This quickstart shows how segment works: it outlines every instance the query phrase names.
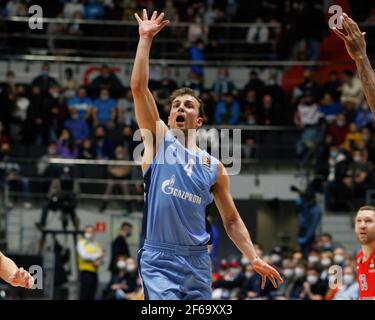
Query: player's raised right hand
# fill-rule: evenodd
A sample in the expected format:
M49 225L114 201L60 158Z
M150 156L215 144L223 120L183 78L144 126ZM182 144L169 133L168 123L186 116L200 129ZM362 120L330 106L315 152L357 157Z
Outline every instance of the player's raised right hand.
M139 25L139 32L140 38L152 39L155 35L159 33L166 25L170 23L170 21L168 20L163 20L164 16L164 15L163 11L158 17L158 15L157 11L154 11L150 19L148 19L147 9L143 9L143 19L140 18L137 13L135 13L135 17Z

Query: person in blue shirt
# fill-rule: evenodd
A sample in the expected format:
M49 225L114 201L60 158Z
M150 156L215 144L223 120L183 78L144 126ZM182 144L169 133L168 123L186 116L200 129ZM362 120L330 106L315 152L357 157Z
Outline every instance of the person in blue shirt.
M81 144L84 140L88 138L89 134L89 127L86 121L81 119L79 119L79 114L77 109L70 109L70 112L71 118L65 121L64 126L66 128L70 130L73 138L76 144Z
M170 111L168 119L168 127L161 119L154 99L148 86L149 80L149 57L153 39L170 21L163 20L164 12L159 15L155 10L149 19L145 8L142 19L135 13L139 28L139 41L131 78L131 89L134 97L136 120L143 136L144 150L141 166L145 185L145 201L142 228L142 245L138 255L138 263L143 284L145 299L178 300L212 299L212 278L211 261L207 247L211 242L211 236L207 227L207 206L215 200L227 234L239 249L248 259L256 272L261 275L261 286L265 285L267 278L277 287L277 281L282 282L279 272L259 257L252 242L248 231L237 210L230 192L229 176L223 164L215 158L197 146L197 131L203 124L204 115L202 101L191 88L182 88L174 91L170 97Z
M84 19L93 20L98 20L103 19L105 12L104 13L104 8L101 2L97 0L88 0L84 8Z
M85 87L81 86L78 90L77 95L67 100L67 104L69 109L74 109L78 110L78 118L81 120L86 120L90 115L92 111L93 106L93 102L90 97L87 96L86 89Z
M94 122L101 125L107 125L111 126L111 125L115 119L116 115L117 105L117 100L110 98L109 91L108 89L101 89L100 92L100 97L94 101Z
M224 99L218 102L215 109L215 123L218 124L225 124L234 125L238 124L238 123L240 116L240 107L238 103L234 98L233 93L229 92L224 95Z

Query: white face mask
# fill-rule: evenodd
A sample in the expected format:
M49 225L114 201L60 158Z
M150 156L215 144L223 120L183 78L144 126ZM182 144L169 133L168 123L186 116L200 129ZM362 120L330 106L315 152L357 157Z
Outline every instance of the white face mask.
M344 274L343 277L343 284L346 285L351 285L354 281L354 276L350 274Z
M318 281L318 277L315 275L308 275L307 277L307 281L312 285L316 284Z
M91 233L86 232L84 235L84 237L88 240L92 240L94 237L95 236Z
M345 257L342 255L335 255L334 257L334 261L336 264L340 264L344 262L345 261Z
M126 268L126 262L123 260L119 260L116 265L118 269L122 270Z
M327 258L323 258L321 261L321 265L324 267L327 267L331 265L331 259Z
M319 257L315 255L312 255L308 257L308 262L311 263L317 263L319 261Z
M298 268L295 268L294 272L296 277L299 278L303 277L305 274L305 270L302 268L296 267Z
M294 272L294 270L289 268L284 270L284 274L287 278L291 278L293 276Z
M242 265L244 266L248 265L250 261L249 262L248 258L244 257L242 257L241 262Z
M128 264L126 268L128 272L132 272L136 270L136 265L132 263Z
M255 274L252 272L247 272L249 271L245 272L245 276L248 280L250 278Z
M276 254L272 254L271 257L271 262L275 264L279 263L281 260L281 259L280 255Z

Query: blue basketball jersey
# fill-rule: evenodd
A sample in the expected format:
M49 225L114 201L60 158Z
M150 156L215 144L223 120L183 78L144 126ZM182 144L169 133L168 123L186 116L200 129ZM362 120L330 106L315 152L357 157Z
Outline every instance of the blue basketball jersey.
M211 187L216 183L218 160L202 150L198 151L191 151L184 147L172 133L168 131L151 164L144 173L145 193L145 201L143 221L143 235L147 240L178 245L192 245L196 246L208 244L210 240L209 225L206 219L206 208L213 200L211 193Z

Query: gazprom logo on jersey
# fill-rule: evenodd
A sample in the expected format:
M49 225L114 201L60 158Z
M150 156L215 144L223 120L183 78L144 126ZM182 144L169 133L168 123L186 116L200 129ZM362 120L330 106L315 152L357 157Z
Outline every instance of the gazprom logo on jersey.
M169 195L171 195L184 200L189 201L196 204L200 204L202 200L199 196L193 194L173 187L175 182L175 175L172 175L170 179L163 181L161 188L163 193Z

